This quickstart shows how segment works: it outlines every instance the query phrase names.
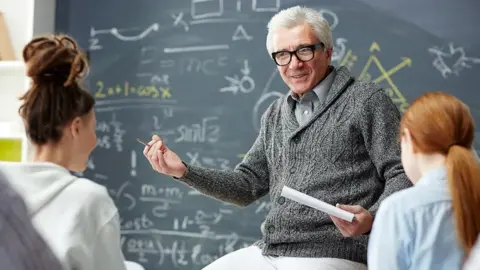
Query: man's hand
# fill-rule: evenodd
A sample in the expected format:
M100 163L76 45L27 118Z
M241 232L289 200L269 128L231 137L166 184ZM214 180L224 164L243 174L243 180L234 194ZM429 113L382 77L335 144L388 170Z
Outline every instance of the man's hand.
M161 140L157 135L154 135L151 140L145 148L143 152L144 155L150 163L153 169L158 172L163 174L168 175L175 177L180 178L185 174L186 168L177 154L170 150Z
M370 231L372 227L373 223L373 218L371 214L366 210L362 207L358 205L343 205L337 204L336 207L340 208L346 211L353 213L355 217L351 223L342 219L332 216L330 216L337 228L339 229L343 236L347 237L358 236Z

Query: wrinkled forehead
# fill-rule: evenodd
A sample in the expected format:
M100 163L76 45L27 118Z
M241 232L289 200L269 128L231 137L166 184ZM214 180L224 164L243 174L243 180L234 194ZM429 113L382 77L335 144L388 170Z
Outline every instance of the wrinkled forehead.
M305 45L309 45L314 44L319 42L312 28L307 24L303 24L290 28L279 28L274 31L272 37L272 43L274 51L287 50L294 50L299 47Z

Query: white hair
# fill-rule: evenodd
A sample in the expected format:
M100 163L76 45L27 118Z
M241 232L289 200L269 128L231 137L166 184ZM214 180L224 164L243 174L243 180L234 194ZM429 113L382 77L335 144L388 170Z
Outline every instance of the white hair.
M310 8L299 6L294 6L280 11L271 18L267 26L268 32L266 42L266 46L270 55L273 51L273 35L278 28L285 28L289 29L306 23L311 26L317 39L324 44L326 49L333 48L332 33L328 21L324 19L320 11Z

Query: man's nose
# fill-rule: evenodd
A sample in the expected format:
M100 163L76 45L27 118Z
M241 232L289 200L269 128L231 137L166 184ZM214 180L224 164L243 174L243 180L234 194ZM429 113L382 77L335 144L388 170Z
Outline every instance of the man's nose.
M294 54L293 53L292 58L289 64L289 69L297 69L302 67L304 63L298 59L296 55Z

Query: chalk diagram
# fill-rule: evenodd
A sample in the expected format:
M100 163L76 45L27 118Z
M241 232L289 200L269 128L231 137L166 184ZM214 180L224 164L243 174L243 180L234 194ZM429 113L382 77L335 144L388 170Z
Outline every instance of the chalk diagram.
M432 65L440 72L442 77L446 79L450 75L454 75L458 76L463 69L468 68L472 68L472 64L480 64L480 58L474 57L467 57L464 48L459 46L455 47L453 43L449 43L448 48L445 50L442 48L436 46L428 49L431 54L435 56Z

